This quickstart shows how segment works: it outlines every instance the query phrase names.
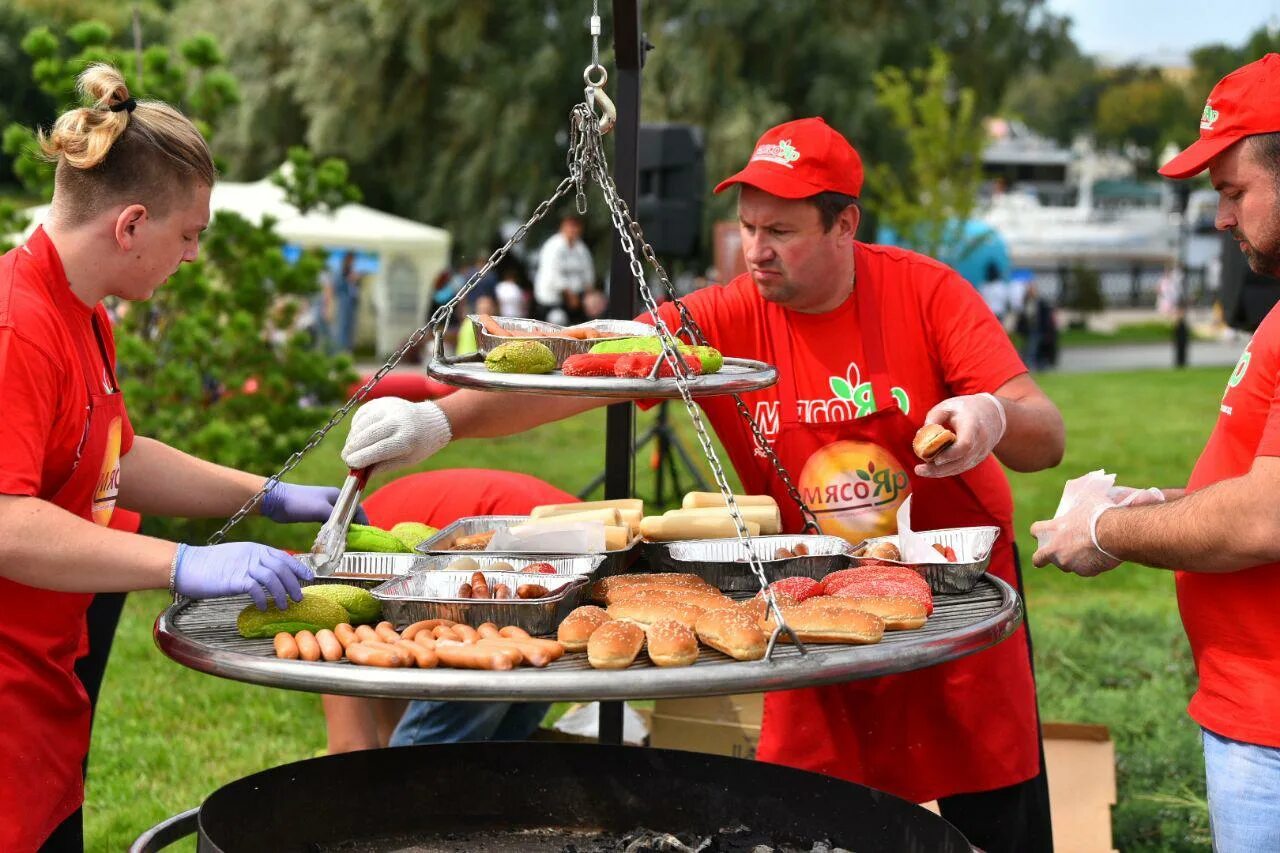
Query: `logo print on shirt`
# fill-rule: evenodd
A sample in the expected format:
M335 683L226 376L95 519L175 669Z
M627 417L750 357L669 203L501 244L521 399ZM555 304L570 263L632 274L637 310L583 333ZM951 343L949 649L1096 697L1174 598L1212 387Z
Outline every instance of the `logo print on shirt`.
M762 160L784 166L788 168L793 168L793 163L800 159L801 155L788 138L773 144L766 144L758 146L751 159L753 161Z
M828 381L832 396L825 398L803 398L797 400L797 419L803 423L829 423L853 420L876 412L878 407L871 381L861 381L860 370L856 362L850 361L844 376L829 376ZM756 423L767 438L772 439L780 427L780 401L758 401L755 411ZM908 393L902 387L892 386L891 393L904 414L909 413L911 404ZM765 455L758 445L755 451L757 455Z
M1250 349L1252 343L1252 339L1240 357L1230 376L1222 397L1223 403L1220 407L1220 412L1231 416L1234 407L1225 405L1226 397L1231 390L1241 384L1247 373L1252 357Z

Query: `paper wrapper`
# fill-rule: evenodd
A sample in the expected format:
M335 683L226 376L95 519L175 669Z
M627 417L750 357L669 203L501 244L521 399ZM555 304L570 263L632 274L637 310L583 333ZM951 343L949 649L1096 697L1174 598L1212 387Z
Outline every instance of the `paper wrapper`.
M1072 507L1082 500L1093 502L1108 499L1108 494L1115 484L1116 475L1107 473L1100 469L1069 481L1065 484L1059 505L1054 515L1055 520L1070 511Z
M898 546L901 557L901 562L918 564L925 563L947 563L946 557L933 547L931 541L913 532L910 522L910 510L913 496L909 496L901 505L896 516L898 531Z
M558 525L520 525L497 530L485 550L499 552L522 552L588 554L604 552L606 544L604 526L601 522L566 522Z

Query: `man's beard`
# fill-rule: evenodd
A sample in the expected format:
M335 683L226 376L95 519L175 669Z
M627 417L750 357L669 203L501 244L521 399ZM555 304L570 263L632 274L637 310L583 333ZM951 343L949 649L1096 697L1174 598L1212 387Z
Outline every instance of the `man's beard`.
M1240 242L1242 250L1252 271L1258 274L1273 278L1280 278L1280 221L1274 221L1269 224L1268 232L1273 236L1267 242L1269 248L1263 249L1253 242L1248 240L1238 228L1230 230L1233 238Z

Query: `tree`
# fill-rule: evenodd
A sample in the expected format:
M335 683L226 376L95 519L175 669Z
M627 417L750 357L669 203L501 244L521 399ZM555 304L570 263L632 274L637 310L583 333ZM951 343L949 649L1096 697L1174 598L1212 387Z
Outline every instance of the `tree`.
M1106 78L1093 59L1073 51L1063 57L1047 71L1028 74L1015 81L1008 90L1001 112L1010 117L1020 119L1031 129L1063 145L1069 145L1079 136L1092 134L1100 96L1107 86Z
M938 49L929 68L907 72L891 67L875 73L876 102L887 111L909 154L907 168L873 165L867 189L884 225L892 229L904 243L929 256L945 255L955 260L963 259L976 246L962 245L964 228L974 207L982 177L981 154L986 142L985 130L975 111L975 95L969 88L955 88L948 56Z
M135 430L198 456L260 473L271 473L327 419L355 378L345 357L332 358L316 352L308 336L293 327L301 312L308 311L324 262L324 256L308 252L291 264L270 217L256 225L229 211L218 211L205 235L200 260L182 266L148 302L124 305L117 338L121 382ZM144 51L142 81L133 79L109 28L95 21L74 25L63 40L45 27L33 31L23 43L34 58L40 88L58 100L58 113L75 105L74 78L88 61L118 61L136 97L158 97L179 106L204 129L211 129L238 97L237 81L222 68L223 58L215 41L204 35L182 41L176 54L156 45ZM359 197L348 182L345 164L331 160L318 163L308 152L294 152L292 173L280 179L291 197L310 209ZM218 522L171 522L148 519L148 531L192 539L211 531ZM43 181L47 196L47 172L24 151L17 158L23 179ZM10 129L7 136L31 138L31 128Z
M1139 169L1152 169L1162 148L1170 142L1182 148L1196 137L1196 125L1192 120L1196 111L1184 87L1155 75L1113 85L1104 90L1098 102L1095 134L1100 142L1122 148L1130 143L1138 147Z

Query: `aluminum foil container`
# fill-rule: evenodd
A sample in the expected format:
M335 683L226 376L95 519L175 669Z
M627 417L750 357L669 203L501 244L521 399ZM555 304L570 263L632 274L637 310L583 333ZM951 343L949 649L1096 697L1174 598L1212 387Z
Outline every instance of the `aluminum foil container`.
M520 570L533 563L548 563L556 569L555 575L572 575L595 576L605 558L601 555L582 555L545 557L541 555L508 556L495 554L491 552L457 552L447 555L419 556L414 571L428 571L459 572L463 570L452 568L457 560L468 558L475 560L481 570L487 574L491 572L514 572L526 579L522 582L536 582L529 579L540 577L542 573L525 573ZM475 569L467 569L468 574Z
M500 326L517 334L510 337L495 336L488 333L475 314L467 316L474 329L478 350L485 355L500 344L517 340L533 340L544 344L551 350L559 367L571 355L587 353L599 339L583 340L566 337L555 337L554 333L566 328L555 324L530 319L499 317L493 318ZM636 337L655 336L655 327L640 322L621 320L599 319L578 325L574 328L590 328L596 331L621 337ZM530 331L552 333L552 336L538 335L522 337L518 333Z
M698 575L724 591L754 591L759 589L759 582L748 564L739 538L676 541L664 543L650 543L653 551L661 555L654 566L657 571L687 572ZM839 537L820 535L771 535L754 537L749 540L752 553L759 557L767 580L771 583L786 577L801 576L820 579L828 573L851 566L849 542ZM810 551L806 556L777 558L776 554L781 548L792 550L802 543Z
M370 589L388 580L408 575L422 564L425 558L421 554L409 553L345 552L337 569L330 575L316 575L313 582L317 584L336 583L352 585ZM299 555L301 560L314 569L309 555Z
M971 527L917 531L918 535L929 543L952 547L956 554L957 563L924 563L920 564L898 563L917 571L928 583L934 593L963 593L971 591L988 568L994 544L1000 533L1000 528L993 526ZM873 544L886 541L898 545L898 536L893 535L868 539L851 550L855 565L860 554Z
M440 618L477 626L488 621L503 626L515 625L537 636L554 633L560 621L580 603L587 589L588 576L581 574L533 574L498 571L484 573L491 587L504 582L514 591L521 583L539 583L552 591L549 596L537 599L464 599L457 596L460 585L470 582L472 572L438 571L416 571L405 577L385 582L372 590L372 594L381 601L384 618L398 626L404 626L420 620Z
M419 544L417 548L419 553L429 556L448 556L469 555L477 558L482 555L508 559L515 558L533 561L550 560L554 557L603 557L594 574L601 576L621 573L631 566L639 556L640 538L635 539L627 548L601 552L597 554L573 554L542 552L487 551L454 548L454 541L460 537L517 526L528 521L530 516L473 516L461 518L438 531L436 535Z

